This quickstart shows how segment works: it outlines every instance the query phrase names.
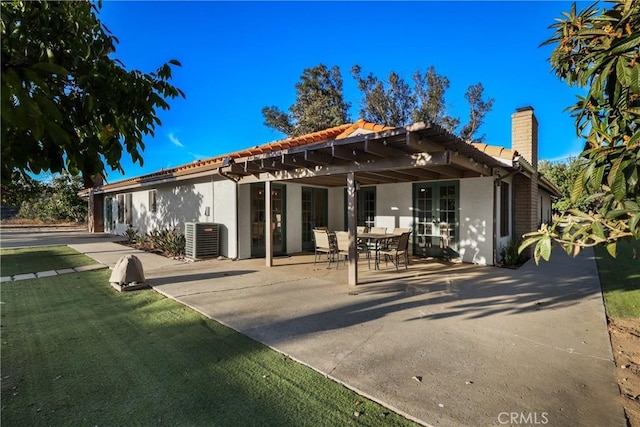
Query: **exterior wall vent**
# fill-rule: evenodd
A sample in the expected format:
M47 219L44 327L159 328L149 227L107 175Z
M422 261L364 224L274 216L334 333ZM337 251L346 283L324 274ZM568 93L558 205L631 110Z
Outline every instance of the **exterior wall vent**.
M191 222L185 223L185 254L187 258L194 259L218 257L220 250L220 224L213 223Z

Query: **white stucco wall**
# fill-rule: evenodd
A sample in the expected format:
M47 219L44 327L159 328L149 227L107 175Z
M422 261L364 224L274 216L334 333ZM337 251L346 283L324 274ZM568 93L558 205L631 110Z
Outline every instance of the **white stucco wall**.
M123 234L129 224L117 221L117 195L130 193L132 197L132 227L142 234L158 229L175 226L183 232L185 222L213 222L221 224L221 254L232 258L237 257L238 245L236 237L238 226L235 201L236 184L221 177L214 177L210 176L182 182L177 185L169 183L146 187L125 193L110 194L113 199L113 218L116 223L113 232L117 234ZM149 200L149 192L156 190L156 199L157 209L155 213L150 211Z
M463 262L485 265L493 264L493 177L482 177L480 178L469 178L460 180L460 217L459 240L459 252Z
M287 253L296 253L302 251L302 217L301 213L302 199L302 186L298 184L286 184L286 247Z
M231 258L238 258L238 215L236 189L236 183L226 179L215 179L212 186L213 194L213 217L212 222L221 224L220 231L220 249L221 255Z
M394 184L388 184L378 185L376 191L376 211L375 226L380 227L386 227L389 233L396 227L413 227L413 187L412 183L396 183Z
M238 257L242 259L251 258L251 235L250 196L250 185L238 185L238 213L237 217L238 229Z
M328 228L331 230L346 230L348 224L345 224L344 204L345 194L345 187L333 187L328 189Z

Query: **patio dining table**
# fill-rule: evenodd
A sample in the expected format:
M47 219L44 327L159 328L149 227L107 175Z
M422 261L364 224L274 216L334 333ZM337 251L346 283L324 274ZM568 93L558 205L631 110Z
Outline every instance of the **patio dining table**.
M385 242L398 237L398 235L390 233L381 234L377 233L361 233L356 235L359 239L366 240L368 244L372 244L375 250L375 256L374 267L376 270L380 270L379 261L380 261L379 256L380 250L384 242Z

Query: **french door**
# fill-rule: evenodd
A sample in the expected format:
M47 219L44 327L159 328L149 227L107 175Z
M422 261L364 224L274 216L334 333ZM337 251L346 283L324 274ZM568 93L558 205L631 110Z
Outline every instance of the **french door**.
M430 256L450 258L457 255L459 226L459 181L423 183L414 184L414 241L413 254L420 256Z
M265 231L266 222L265 201L265 183L251 184L251 257L264 257L266 254ZM273 253L276 255L286 253L286 208L285 185L271 184L271 199L272 209L271 216L272 220L273 244Z
M314 244L313 229L316 227L326 227L328 224L328 189L309 187L302 187L302 204L301 208L302 220L302 250L314 250Z

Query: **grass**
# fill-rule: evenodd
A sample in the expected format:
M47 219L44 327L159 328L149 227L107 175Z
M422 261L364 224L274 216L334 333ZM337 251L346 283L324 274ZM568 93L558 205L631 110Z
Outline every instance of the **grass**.
M612 258L603 247L597 247L595 252L599 275L608 316L614 318L640 318L640 242L634 240L630 243L621 241L618 245L618 252L616 258ZM634 248L636 257L634 259Z
M0 274L3 276L12 276L17 274L43 272L44 271L71 268L79 266L95 264L96 261L78 252L67 246L48 246L46 247L38 247L19 249L6 249L0 250Z
M138 425L241 426L396 425L415 425L406 419L268 348L189 309L150 290L118 294L108 284L109 272L105 270L14 282L2 283L2 366L1 425Z

